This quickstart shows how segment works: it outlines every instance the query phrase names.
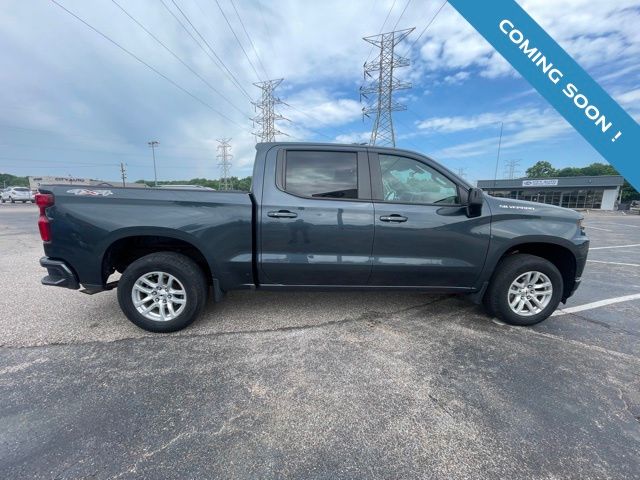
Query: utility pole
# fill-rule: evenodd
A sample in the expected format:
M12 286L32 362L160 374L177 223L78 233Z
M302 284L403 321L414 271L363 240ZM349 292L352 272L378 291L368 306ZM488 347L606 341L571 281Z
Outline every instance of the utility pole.
M500 130L498 147L497 154L495 169L494 173L493 186L495 189L496 185L497 177L499 165L500 157L501 145L503 133L503 128L504 124L501 120L500 125L501 125Z
M392 112L406 110L406 106L393 101L393 91L411 88L411 83L398 81L394 76L395 69L410 66L410 60L395 53L395 47L415 29L411 28L362 38L379 49L378 57L364 64L364 80L369 82L360 87L360 98L368 101L362 110L364 116L375 114L369 145L389 145L395 147L395 134L393 126ZM372 97L370 102L368 96Z
M158 141L152 140L154 141L149 141L148 144L151 147L152 151L153 158L154 176L154 185L156 186L158 185L157 178L156 162L155 155L155 149L157 145L159 145Z
M230 162L233 157L230 153L231 146L230 144L231 138L224 138L216 140L219 144L217 147L219 153L217 157L219 161L218 165L221 171L220 186L221 190L229 190L232 185L230 185L230 180L229 176L231 164Z
M510 160L505 163L505 177L508 179L515 179L519 171L515 168L518 167L520 163L520 159L513 159L515 160Z
M120 162L120 169L122 181L122 184L123 188L126 187L126 168L123 162Z
M276 135L281 135L284 133L276 129L275 122L279 120L289 120L274 111L276 106L284 102L274 95L275 90L284 79L280 79L268 80L255 83L253 84L261 89L261 98L253 104L259 113L253 118L254 126L259 126L258 131L252 133L258 137L260 142L274 142Z

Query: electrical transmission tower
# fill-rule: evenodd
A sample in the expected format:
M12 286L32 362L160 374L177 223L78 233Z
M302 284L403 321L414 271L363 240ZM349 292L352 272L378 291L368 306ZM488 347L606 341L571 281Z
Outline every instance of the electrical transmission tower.
M220 190L230 190L232 187L230 178L230 169L232 156L230 152L231 147L230 143L231 139L229 138L217 139L218 144L217 148L219 153L218 153L217 157L219 161L218 165L221 171L220 184Z
M399 104L393 100L393 91L411 88L411 84L397 80L394 76L395 69L410 66L410 60L395 53L395 47L415 29L411 28L362 38L379 49L378 57L364 64L364 82L371 81L360 87L360 97L368 101L362 110L364 117L375 113L375 117L369 144L374 145L386 145L395 146L395 134L393 126L392 112L406 110L406 106Z
M459 177L464 178L466 177L466 169L461 167L459 168L458 168L456 172Z
M261 97L254 105L259 112L257 116L253 118L254 126L259 126L258 131L253 132L259 139L260 142L274 142L276 135L284 134L276 128L275 122L279 120L289 120L284 117L275 111L276 106L284 102L274 95L275 90L284 79L275 79L255 83L253 84L262 90Z
M514 179L519 173L519 171L515 169L520 165L520 160L515 159L517 160L510 160L505 163L505 172L504 174L507 179Z

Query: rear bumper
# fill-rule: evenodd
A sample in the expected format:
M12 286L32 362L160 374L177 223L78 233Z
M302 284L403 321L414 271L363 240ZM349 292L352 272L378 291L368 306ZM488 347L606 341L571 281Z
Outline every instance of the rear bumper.
M63 287L76 290L80 288L78 280L75 274L69 266L64 261L51 259L47 257L42 257L40 260L40 265L47 269L48 275L43 277L41 281L43 285Z

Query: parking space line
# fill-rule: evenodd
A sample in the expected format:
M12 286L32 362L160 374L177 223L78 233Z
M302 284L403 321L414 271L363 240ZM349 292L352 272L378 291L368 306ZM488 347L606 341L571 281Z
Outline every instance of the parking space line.
M622 224L616 223L610 224L612 225L616 225L629 227L636 228L640 228L640 225Z
M607 264L614 265L629 266L636 267L640 267L640 264L629 263L615 262L602 261L592 260L587 260L587 262L594 263Z
M627 245L608 246L598 247L591 247L590 250L613 249L618 248L622 248L635 247L640 246L640 244L629 244Z
M587 225L585 228L596 230L599 230L607 232L612 232L612 230L596 227L595 227L591 225Z
M640 228L640 225L624 224L609 222L592 222L597 225L616 226L623 226L635 228ZM597 228L595 227L590 227L591 223L585 221L585 225L589 228Z
M639 299L640 299L640 293L629 295L602 300L585 304L567 308L561 309L556 310L551 316L558 316L597 308L617 303Z

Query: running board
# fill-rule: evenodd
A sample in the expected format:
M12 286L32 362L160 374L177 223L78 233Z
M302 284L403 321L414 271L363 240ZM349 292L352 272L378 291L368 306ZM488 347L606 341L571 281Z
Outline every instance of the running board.
M103 286L87 286L83 289L79 292L89 295L93 295L105 291L111 290L117 287L119 281L112 281Z

